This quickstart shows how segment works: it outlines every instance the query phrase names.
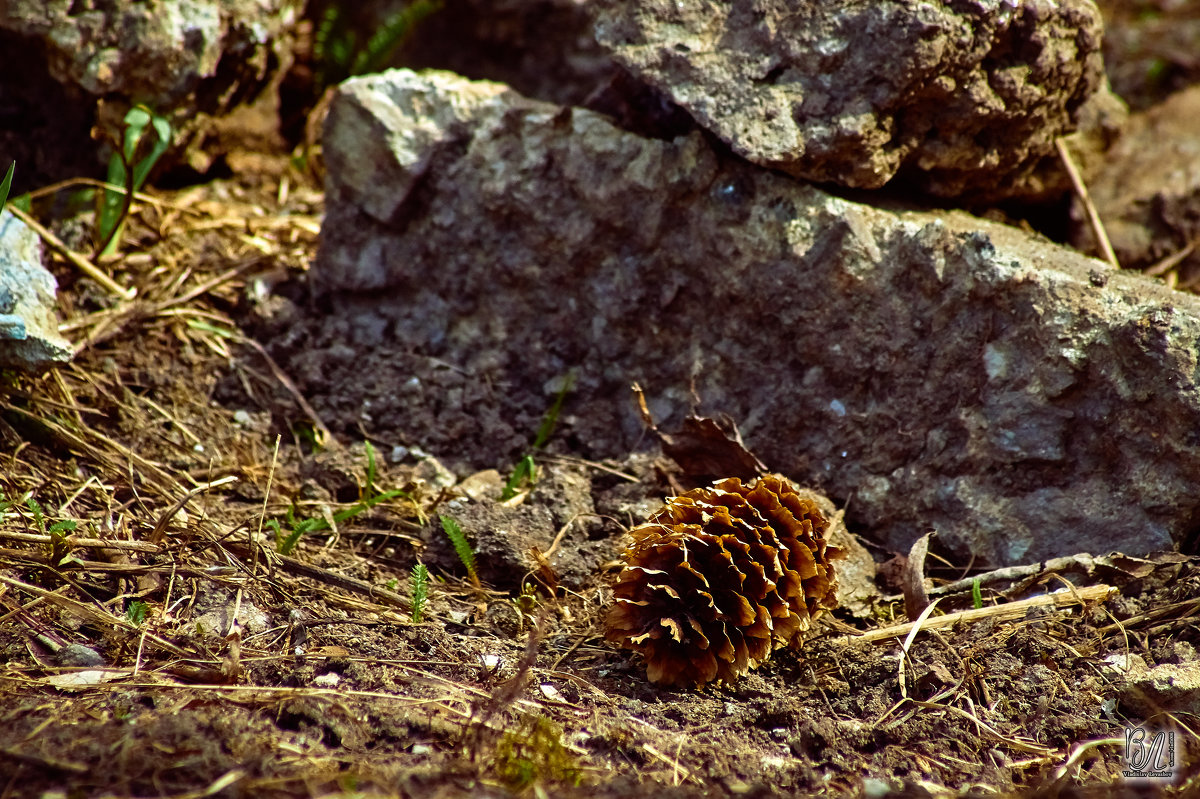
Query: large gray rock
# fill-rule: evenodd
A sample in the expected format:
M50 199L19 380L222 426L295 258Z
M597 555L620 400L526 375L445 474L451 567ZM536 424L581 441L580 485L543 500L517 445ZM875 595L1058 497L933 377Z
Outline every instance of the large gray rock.
M82 8L73 0L6 0L0 6L0 28L39 40L47 52L49 70L59 82L71 84L93 97L124 96L163 110L179 105L200 87L202 82L216 77L222 60L244 62L237 66L227 62L222 87L208 86L207 90L230 90L231 79L247 70L263 72L273 40L295 20L295 6L284 0L161 0L155 3L88 3Z
M321 253L310 274L333 312L279 334L274 346L328 423L416 442L463 462L506 468L523 452L568 369L576 372L575 389L561 417L556 439L592 456L623 454L646 439L627 387L636 379L647 389L654 416L670 430L700 397L703 413L729 413L767 465L847 503L851 529L870 529L897 550L932 528L955 551L1003 564L1083 551L1162 549L1195 524L1200 508L1200 390L1196 389L1200 302L1010 228L958 213L876 209L722 155L698 133L666 142L623 133L595 114L528 101L496 84L473 83L449 74L398 71L345 83L332 104L324 142L330 177Z
M1102 19L1092 0L983 0L922 2L841 0L780 0L720 2L708 0L598 0L597 40L611 49L616 60L675 101L746 159L809 179L865 188L879 188L906 166L926 189L938 195L988 200L1038 192L1042 180L1033 174L1042 158L1054 152L1054 138L1072 130L1080 107L1104 85L1101 45Z
M6 210L0 212L0 368L39 373L53 366L69 361L73 352L70 343L59 335L55 308L56 280L41 264L41 242L35 233Z
M104 129L119 142L125 114L132 104L142 103L171 120L176 143L182 145L215 127L212 121L260 94L271 82L281 65L290 63L296 4L290 0L157 0L153 2L77 2L73 0L0 0L0 98L0 162L18 161L16 194L43 183L96 172L97 166L107 158L106 143L91 139L92 127ZM203 140L204 151L218 151L226 144ZM204 160L196 144L196 163Z

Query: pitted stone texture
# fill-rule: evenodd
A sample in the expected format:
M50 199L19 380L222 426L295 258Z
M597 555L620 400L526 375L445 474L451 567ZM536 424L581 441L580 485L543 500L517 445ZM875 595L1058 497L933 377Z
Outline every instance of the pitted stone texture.
M89 134L93 127L104 129L115 140L119 140L125 114L132 105L142 103L171 120L176 145L183 145L193 138L204 140L193 152L193 166L199 168L228 145L208 135L213 121L263 93L281 66L290 62L297 5L289 0L156 0L152 2L78 2L74 0L0 0L0 98L0 153L19 162L14 194L48 182L95 172L108 157L107 142L94 141ZM176 159L181 147L172 149L162 163Z
M1191 247L1193 251L1179 262L1179 273L1184 283L1200 282L1200 253L1194 252L1200 237L1200 113L1200 85L1178 92L1150 110L1132 115L1124 133L1099 164L1087 186L1122 267L1143 269ZM1074 245L1085 251L1095 251L1095 239L1080 202L1072 209Z
M1090 0L984 0L882 1L740 0L600 0L596 35L622 65L666 94L746 159L808 179L877 189L903 169L935 195L991 201L1040 191L1040 180L1032 175L1043 158L1054 151L1054 138L1072 130L1080 106L1103 85L1100 14Z
M8 211L0 211L0 369L16 369L33 373L39 373L70 360L73 352L70 343L59 334L55 308L56 280L41 264L41 242L37 235Z
M72 84L93 97L125 96L161 111L175 106L204 81L217 75L220 61L264 62L266 48L294 20L294 5L283 0L164 0L154 3L87 3L82 10L74 0L9 0L0 6L0 28L41 40L49 56L49 70L61 83Z
M956 552L1003 564L1087 551L1162 549L1194 525L1200 509L1200 392L1196 384L1200 301L1012 229L956 212L903 212L871 208L718 153L699 132L671 141L637 138L589 112L531 102L492 84L468 84L453 75L397 72L348 82L332 102L325 144L329 164L328 209L313 279L334 312L272 336L278 354L328 423L420 444L460 463L508 469L525 451L565 372L577 374L553 441L595 458L623 454L646 440L628 385L642 383L656 419L669 430L702 398L702 413L729 413L767 466L848 503L850 529L872 531L898 551L932 528Z

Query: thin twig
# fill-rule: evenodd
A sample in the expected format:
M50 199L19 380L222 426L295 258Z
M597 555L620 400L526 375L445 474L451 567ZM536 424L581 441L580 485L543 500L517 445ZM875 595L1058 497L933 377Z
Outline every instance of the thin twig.
M1151 276L1158 276L1170 271L1195 251L1200 242L1200 237L1196 237L1191 240L1180 250L1165 257L1158 262L1143 270L1143 274ZM1193 281L1189 281L1189 286L1192 282Z
M264 495L262 510L259 518L256 537L260 540L265 519L279 451L281 436L277 434L275 442L271 464L269 469L266 489ZM259 549L254 546L254 538L250 538L249 545L253 551L251 574L257 574Z
M8 209L36 233L54 250L64 257L86 275L122 300L133 300L136 295L136 289L122 287L90 261L71 249L55 235L18 207L9 204Z
M1074 161L1069 152L1063 139L1058 137L1055 142L1058 153L1075 191L1085 208L1093 233L1096 237L1105 260L1115 268L1121 268L1099 215Z
M237 340L255 350L266 362L274 376L292 396L299 406L308 416L323 438L322 445L332 449L340 449L340 444L335 438L289 376L282 369L264 347L256 341L243 335L238 335Z
M1045 607L1068 607L1078 603L1075 597L1067 591L999 605L962 611L928 619L920 627L928 630L948 627L960 622L973 622L988 618L1007 620L1022 617L1030 608ZM857 637L841 639L844 643L888 640L905 636L914 628L913 622L869 631ZM1106 584L1079 588L1077 592L1079 599L1086 601L1103 601L1118 590Z
M411 610L410 600L406 597L386 589L306 563L284 555L273 554L272 559L282 570L294 575L313 579L322 583L367 596L372 599L379 600L386 604L399 607L407 611ZM240 558L251 558L248 546L243 543L230 541L223 544L225 548Z
M59 540L72 548L88 548L93 547L153 553L162 553L162 548L156 545L139 541L130 541L112 540L97 538L86 538L75 536L68 536ZM51 545L55 542L53 536L14 532L0 530L0 539L19 541L36 544Z

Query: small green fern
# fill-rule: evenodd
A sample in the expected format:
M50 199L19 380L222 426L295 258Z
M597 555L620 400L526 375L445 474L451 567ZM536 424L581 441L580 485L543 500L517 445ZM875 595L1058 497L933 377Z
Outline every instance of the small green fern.
M451 542L460 560L466 569L473 584L478 587L480 583L476 572L475 555L471 546L457 521L446 515L439 516L444 531Z
M443 0L415 0L384 19L369 40L361 41L352 16L336 3L325 9L314 32L313 51L317 81L320 88L339 83L349 77L380 71L423 20L441 8Z
M410 581L411 585L411 616L413 623L421 623L427 600L427 586L429 575L426 566L419 562L412 568Z

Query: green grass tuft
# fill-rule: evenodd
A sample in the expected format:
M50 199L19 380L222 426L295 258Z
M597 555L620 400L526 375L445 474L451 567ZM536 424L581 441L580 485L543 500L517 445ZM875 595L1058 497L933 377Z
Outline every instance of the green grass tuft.
M532 452L542 449L548 442L556 426L567 395L573 387L574 374L570 371L563 379L562 385L556 396L554 401L544 416L536 434L530 452L520 459L506 483L501 495L501 501L512 499L524 487L534 485L537 477L537 468Z
M276 519L266 520L263 524L274 531L277 551L284 555L290 554L303 536L331 529L329 521L321 517L297 518L295 503L287 509L285 520L288 532L284 533L284 526ZM366 482L361 501L332 515L333 524L340 524L351 519L381 503L399 497L412 500L406 492L396 489L377 493L375 488L376 472L376 460L373 446L366 440L364 447L366 454L366 463L365 472Z

